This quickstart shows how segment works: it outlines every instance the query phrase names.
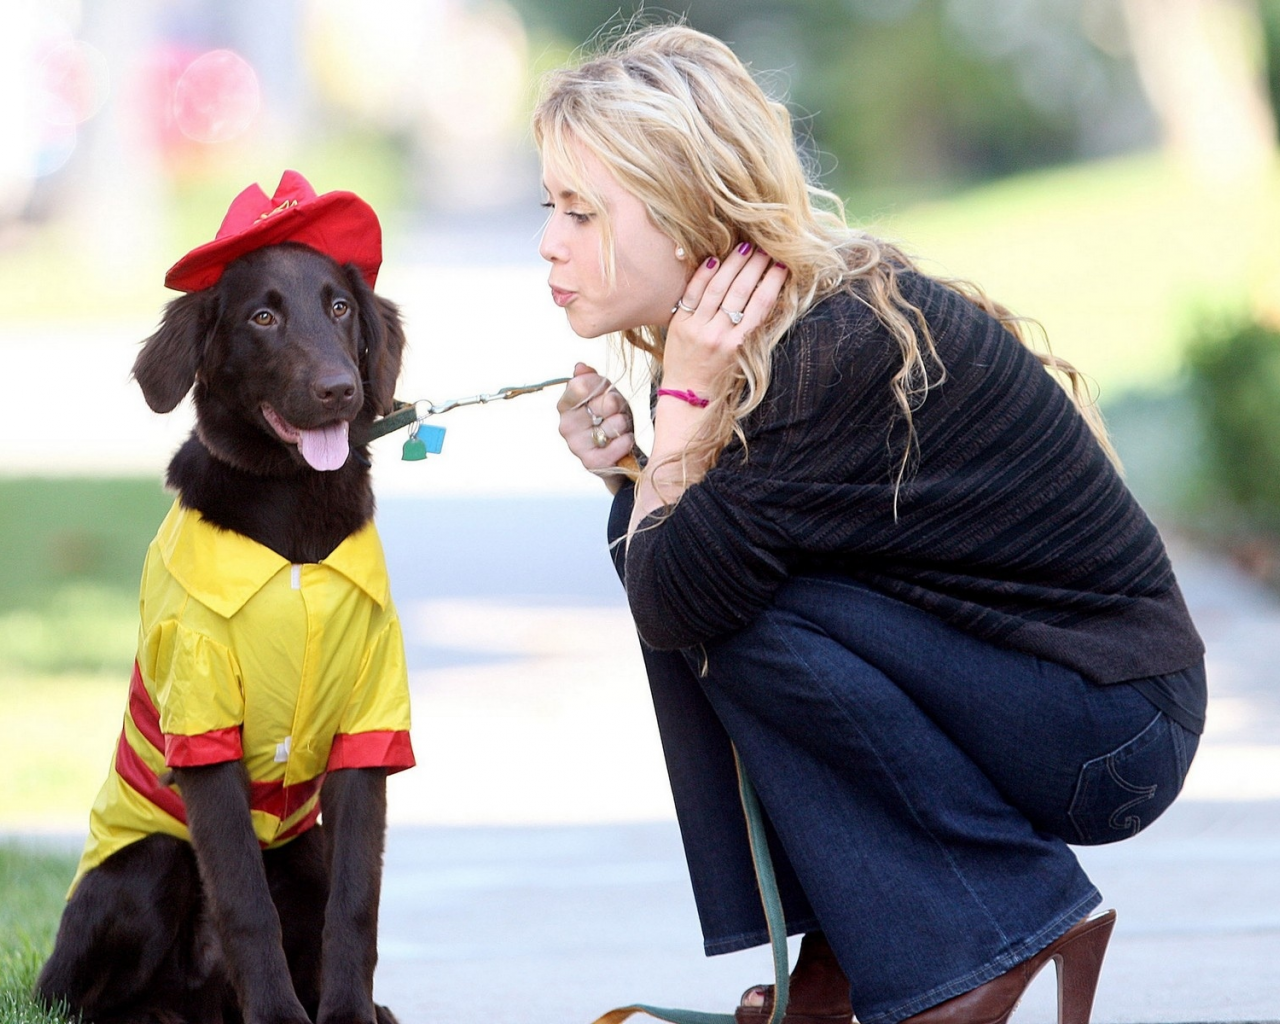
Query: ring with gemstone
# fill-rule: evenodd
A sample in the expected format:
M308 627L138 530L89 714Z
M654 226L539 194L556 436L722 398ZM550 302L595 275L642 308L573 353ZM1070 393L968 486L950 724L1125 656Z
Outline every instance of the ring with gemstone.
M742 320L744 316L744 312L737 312L726 309L722 307L720 311L728 317L733 325L738 325Z
M607 446L611 439L603 427L599 425L594 425L591 431L591 437L593 445L597 448L603 448Z

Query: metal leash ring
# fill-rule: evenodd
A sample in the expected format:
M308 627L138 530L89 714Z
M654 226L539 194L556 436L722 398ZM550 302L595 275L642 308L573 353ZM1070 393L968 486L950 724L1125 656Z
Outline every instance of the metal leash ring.
M438 403L428 400L419 400L414 402L394 401L392 412L377 420L362 432L357 444L362 445L401 428L410 427L410 435L405 444L403 458L408 461L418 461L426 458L428 452L439 453L443 440L444 428L431 427L424 433L423 426L426 419L460 407L505 400L570 382L571 377L560 377L534 384L504 387L495 392L479 394Z

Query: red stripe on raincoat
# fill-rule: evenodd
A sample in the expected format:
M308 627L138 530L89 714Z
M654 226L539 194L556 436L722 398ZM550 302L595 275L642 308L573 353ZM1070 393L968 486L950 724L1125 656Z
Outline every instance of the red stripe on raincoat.
M385 767L389 774L412 767L416 764L412 749L409 732L402 731L374 731L351 734L338 734L334 738L326 770L331 771L347 768Z

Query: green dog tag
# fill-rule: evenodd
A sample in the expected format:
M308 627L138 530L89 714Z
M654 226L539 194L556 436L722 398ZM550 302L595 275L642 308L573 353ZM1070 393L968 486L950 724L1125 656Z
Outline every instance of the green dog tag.
M405 441L402 452L402 461L420 461L426 459L428 453L426 444L419 438L415 436L411 436Z
M428 454L441 454L445 432L445 428L418 422L411 428L411 432L403 447L402 454L402 461L421 461L426 459Z

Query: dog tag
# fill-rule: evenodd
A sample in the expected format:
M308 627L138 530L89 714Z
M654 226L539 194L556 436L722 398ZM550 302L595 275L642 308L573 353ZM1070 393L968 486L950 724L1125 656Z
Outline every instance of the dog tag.
M402 461L420 461L426 459L428 453L437 454L441 453L446 428L418 423L404 444L402 454Z
M411 436L405 441L402 451L402 461L418 461L425 460L428 454L426 445L422 440L415 436Z
M415 436L425 444L427 452L434 454L441 454L446 428L434 425L420 424Z

